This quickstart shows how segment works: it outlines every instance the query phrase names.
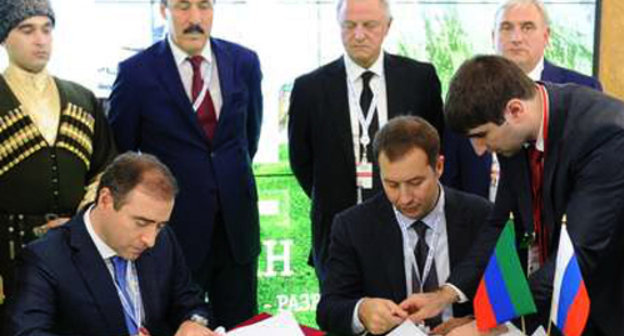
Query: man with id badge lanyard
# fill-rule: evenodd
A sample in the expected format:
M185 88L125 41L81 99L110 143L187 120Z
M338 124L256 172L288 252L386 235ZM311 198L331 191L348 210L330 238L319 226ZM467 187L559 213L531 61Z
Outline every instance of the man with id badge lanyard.
M444 127L440 83L433 65L390 54L383 51L382 44L391 26L392 18L387 0L338 0L337 13L345 55L334 61L296 79L292 91L289 112L289 151L291 168L300 185L311 200L311 218L313 237L313 247L309 263L314 266L320 281L324 280L332 221L336 214L371 197L381 189L378 168L372 155L372 140L375 134L388 120L401 115L419 115L431 123L440 133Z
M415 293L430 292L445 284L450 271L466 254L491 209L490 203L485 199L443 187L438 181L443 169L443 157L439 155L440 145L437 131L421 117L404 116L391 119L374 138L374 153L378 161L384 190L368 200L337 215L334 222L329 255L327 276L317 310L317 321L323 330L335 333L351 335L364 333L383 334L404 321L410 314L399 306L406 298ZM441 324L454 316L461 317L471 313L471 304L460 304L425 322L436 333L443 333L451 329L453 322Z
M16 297L10 299L7 312L6 335L136 335L216 336L207 327L209 320L209 310L197 287L193 284L181 250L173 233L167 226L177 191L177 183L168 168L151 155L128 152L116 158L103 174L97 191L96 202L65 225L48 233L45 237L27 246L18 262Z

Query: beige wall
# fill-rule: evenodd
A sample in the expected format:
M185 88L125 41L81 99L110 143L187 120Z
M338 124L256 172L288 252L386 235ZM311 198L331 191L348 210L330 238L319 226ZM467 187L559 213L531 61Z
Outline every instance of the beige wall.
M624 19L624 1L620 0L602 0L601 34L600 43L599 77L607 93L618 97L624 100Z

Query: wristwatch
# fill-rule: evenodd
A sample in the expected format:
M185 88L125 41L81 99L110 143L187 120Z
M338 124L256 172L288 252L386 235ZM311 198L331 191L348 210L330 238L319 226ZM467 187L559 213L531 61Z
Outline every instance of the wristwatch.
M199 324L205 327L208 327L208 322L209 322L207 318L201 315L197 314L194 314L190 316L189 321L191 321Z

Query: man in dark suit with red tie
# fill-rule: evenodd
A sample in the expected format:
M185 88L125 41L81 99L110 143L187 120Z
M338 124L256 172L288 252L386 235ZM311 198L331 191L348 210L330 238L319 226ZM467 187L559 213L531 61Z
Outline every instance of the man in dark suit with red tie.
M473 296L498 236L511 213L533 240L527 242L537 270L528 276L538 311L538 322L547 326L553 286L557 246L563 218L567 217L567 226L591 302L589 318L583 335L620 335L624 327L624 295L624 247L624 168L624 103L595 90L576 85L559 85L532 81L515 63L499 56L478 56L464 63L451 81L446 109L447 120L454 130L471 138L477 152L492 151L500 155L501 181L492 215L466 261L453 270L448 281L468 297ZM445 285L434 295L416 297L402 307L416 313L413 318L418 320L435 314L444 306L457 301L459 292Z
M260 250L257 192L251 164L258 146L262 115L261 74L258 57L253 51L233 43L210 37L213 14L213 0L162 0L160 9L169 26L169 36L144 51L122 62L110 99L110 119L119 150L138 150L156 155L170 167L180 184L180 192L172 215L171 226L181 243L182 248L195 280L207 293L214 309L215 323L229 328L253 316L256 312L257 260Z

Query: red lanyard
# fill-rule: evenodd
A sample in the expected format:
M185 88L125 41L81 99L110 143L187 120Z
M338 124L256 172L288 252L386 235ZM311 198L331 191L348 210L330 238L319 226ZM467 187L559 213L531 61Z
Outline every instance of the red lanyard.
M534 146L529 152L531 175L531 182L532 202L534 221L534 231L537 235L537 241L539 249L539 260L541 266L545 263L549 244L548 240L550 235L547 227L542 223L543 200L543 181L544 161L548 131L548 123L549 109L548 96L546 90L543 85L537 84L542 99L543 117L542 131L544 151L541 154Z

